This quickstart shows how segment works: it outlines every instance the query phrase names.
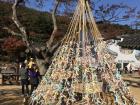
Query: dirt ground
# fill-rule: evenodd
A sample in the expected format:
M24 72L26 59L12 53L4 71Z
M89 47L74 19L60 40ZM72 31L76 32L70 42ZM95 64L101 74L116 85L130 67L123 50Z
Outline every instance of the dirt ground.
M6 85L8 86L0 86L0 105L23 105L23 97L21 97L21 91L20 86L10 85Z
M140 87L130 87L130 91L132 95L133 95L136 100L138 104L139 105L140 105Z
M138 103L138 105L140 105L140 75L136 74L132 75L124 75L123 78L128 85L131 93L135 98Z
M0 86L0 105L23 105L23 96L21 96L21 88L20 86L12 85L8 85L6 86ZM140 84L139 86L140 82L140 76L125 75L124 77L123 77L125 81L128 81L126 82L130 84L129 85L130 91L135 98L139 104L137 105L140 105Z

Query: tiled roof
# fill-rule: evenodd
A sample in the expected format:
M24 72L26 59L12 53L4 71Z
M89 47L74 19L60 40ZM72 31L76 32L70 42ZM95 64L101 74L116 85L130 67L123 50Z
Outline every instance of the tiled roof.
M121 37L124 38L123 41L118 43L118 45L125 48L136 49L140 50L140 34L132 34L128 35L125 35Z

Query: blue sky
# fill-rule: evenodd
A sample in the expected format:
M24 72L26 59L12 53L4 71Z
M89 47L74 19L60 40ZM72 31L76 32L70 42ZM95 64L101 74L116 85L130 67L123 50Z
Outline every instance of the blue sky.
M140 0L100 0L103 2L99 2L98 5L105 4L117 4L122 3L127 5L133 8L136 8L136 12L139 11L140 11ZM133 18L133 17L127 21L123 21L119 23L124 25L126 24L129 25L133 24L133 23L136 19L137 18ZM97 1L99 0L95 0Z
M96 7L97 7L102 4L117 4L121 3L126 4L131 7L135 7L134 8L136 7L137 11L139 10L140 12L140 5L139 7L140 3L140 0L95 0L95 2L98 2L97 4ZM26 4L28 7L36 9L42 11L50 11L48 10L52 9L52 5L54 0L49 0L49 3L48 0L45 0L47 1L42 4L45 5L41 8L36 6L38 5L35 3L35 0L29 0L30 2ZM134 20L135 22L135 18L131 18L130 20L124 22L120 22L120 24L128 24L129 25L133 23ZM100 1L99 3L98 1Z

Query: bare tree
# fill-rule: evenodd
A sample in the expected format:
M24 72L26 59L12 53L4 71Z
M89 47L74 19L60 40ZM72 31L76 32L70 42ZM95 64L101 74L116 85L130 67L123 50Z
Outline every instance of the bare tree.
M140 29L140 9L138 12L137 10L136 20L134 21L134 25L136 30L139 29Z
M2 28L5 29L13 35L20 36L25 43L30 52L35 53L33 52L37 49L31 44L33 43L30 43L27 36L28 36L27 33L26 29L25 28L20 22L18 19L17 14L17 6L21 3L25 1L23 0L15 0L15 1L12 6L12 12L13 10L12 15L12 19L14 23L17 27L19 29L20 33L17 33L7 27ZM45 70L43 63L44 65L44 61L40 60L36 57L36 60L39 67L43 69L41 70ZM37 50L37 51L41 51L39 50L41 49ZM40 71L43 72L45 71Z
M58 43L54 45L52 44L54 40L56 34L58 30L57 19L56 21L56 16L55 16L59 5L61 2L65 2L62 0L63 1L59 0L55 0L55 4L53 8L52 14L53 26L53 28L54 26L53 31L50 38L46 43L45 51L41 51L43 50L39 48L35 48L35 46L28 40L26 28L21 24L17 16L17 7L18 7L20 3L25 2L25 0L15 0L12 6L12 19L14 23L17 27L19 29L20 33L17 33L10 29L11 28L6 27L2 28L4 29L11 33L13 35L20 36L24 42L25 42L28 49L32 52L36 51L37 52L41 52L41 53L44 58L44 60L39 60L36 56L36 60L40 68L45 69L42 64L49 63L51 56L47 54L49 53L46 52L53 53L54 51L58 46L60 42L58 42ZM40 3L43 3L43 1L41 0L37 1Z
M30 45L27 38L27 33L24 26L21 24L17 17L17 7L20 3L24 1L25 0L15 0L14 4L13 2L12 11L13 11L12 14L12 19L15 24L19 30L20 32L21 33L17 33L13 31L7 27L2 28L7 30L9 30L7 31L12 33L12 35L20 36L22 39L26 44L29 49Z
M134 17L135 12L135 8L133 8L129 6L122 3L118 4L114 4L110 5L109 4L105 5L105 4L99 6L98 9L95 10L95 14L96 20L104 22L116 22L125 21L132 17L133 15Z

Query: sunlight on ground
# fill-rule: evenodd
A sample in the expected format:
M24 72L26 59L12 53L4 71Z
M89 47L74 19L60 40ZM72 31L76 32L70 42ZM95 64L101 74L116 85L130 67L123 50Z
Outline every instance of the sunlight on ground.
M12 85L9 85L5 86L0 86L0 105L23 105L23 97L21 95L21 86ZM130 91L135 98L139 104L137 105L140 105L140 85L134 82L134 81L138 81L136 82L140 83L140 76L136 77L137 76L133 77L135 76L130 76L126 75L128 76L124 76L126 81L127 80L132 83L128 85L130 85L129 89L130 87Z

